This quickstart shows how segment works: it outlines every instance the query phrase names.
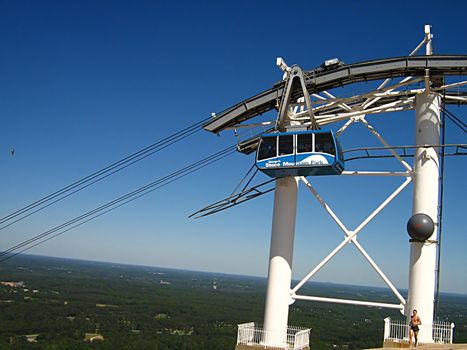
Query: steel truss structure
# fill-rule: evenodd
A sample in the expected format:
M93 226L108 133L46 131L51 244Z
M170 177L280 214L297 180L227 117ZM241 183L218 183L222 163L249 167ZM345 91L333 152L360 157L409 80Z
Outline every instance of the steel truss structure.
M320 204L338 226L345 234L344 240L333 250L291 290L291 300L304 300L370 306L399 309L404 315L405 309L406 301L394 285L356 239L358 234L392 201L411 183L414 175L412 167L408 164L397 154L380 134L363 118L359 118L358 121L363 123L368 129L400 163L405 170L397 172L395 171L382 172L366 171L345 171L340 175L349 176L384 176L401 177L405 178L401 185L394 190L376 209L353 230L348 229L341 220L334 212L331 207L305 177L300 177L301 182L305 185ZM391 290L399 301L399 304L380 303L367 301L297 295L298 290L315 275L319 271L338 253L349 243L352 243ZM341 130L342 133L347 127Z
M286 105L280 102L286 99L295 99L293 118L298 122L304 125L315 123L322 126L345 120L351 121L367 115L414 109L414 98L423 91L430 91L442 93L444 104L467 104L467 92L458 89L467 85L467 80L453 83L445 83L446 77L467 75L467 55L431 55L432 36L430 30L426 26L424 38L408 56L369 61L340 66L330 70L314 69L305 72L298 66L288 67L282 59L278 59L278 65L286 74L294 70L303 85L292 88L288 85L292 81L284 80L276 84L270 89L247 99L217 114L212 112L213 119L205 123L204 130L215 133L245 127L242 123L272 110L276 110L282 114L279 108ZM375 90L362 94L344 98L337 98L327 90L360 82L366 82L385 79ZM256 150L259 137L255 137L239 142L238 148L240 152L248 154ZM428 55L414 56L425 44ZM391 81L398 77L404 77L400 82L390 85ZM424 87L415 86L424 82ZM310 114L314 117L311 121Z
M429 299L431 291L423 291L424 287L432 284L431 278L423 282L419 280L423 266L432 266L438 244L436 231L427 242L411 242L411 252L409 274L409 295L407 301L357 240L358 234L392 201L412 182L414 182L414 213L424 212L430 215L438 226L436 211L438 198L438 167L439 119L440 104L467 104L467 91L460 88L467 85L467 80L452 82L445 78L467 75L467 55L432 55L432 38L430 26L425 26L425 37L408 56L377 60L346 65L342 63L328 67L323 66L307 71L296 65L290 67L279 57L276 63L284 73L284 79L270 89L243 101L216 115L203 126L205 130L215 133L245 127L244 122L272 110L279 111L274 127L270 131L282 131L296 128L315 129L338 122L345 123L334 135L339 136L354 124L361 124L383 145L377 149L389 151L387 156L396 158L403 169L399 171L343 171L342 176L361 176L402 177L402 183L354 229L349 229L306 177L287 177L276 180L273 221L264 324L265 330L280 330L279 334L267 336L263 341L268 345L282 344L286 333L289 304L297 300L317 301L399 309L407 318L411 309L418 305L427 315L432 314L432 303ZM399 303L392 304L369 301L329 298L297 294L299 290L348 243L353 245L393 292ZM345 234L343 241L334 249L295 286L290 288L296 205L298 182L302 182ZM367 120L365 116L414 109L416 112L416 122L419 127L429 119L429 129L417 133L414 146L391 146ZM258 190L266 182L249 189L244 188L241 192L205 208L194 214L204 216L219 211L268 192L270 190ZM344 98L338 98L327 90L356 83L383 80L374 90ZM259 137L253 137L238 143L238 151L248 154L256 150ZM414 150L414 168L403 159L407 155L404 147ZM453 154L465 154L466 145L450 145L457 148ZM416 262L415 257L424 248L424 263ZM426 56L414 56L424 45ZM393 78L404 78L396 83L391 83ZM264 122L253 125L269 125L273 123ZM423 185L430 189L423 194Z
M304 72L306 87L309 94L316 99L310 103L316 105L321 104L318 109L313 109L319 125L323 125L364 113L357 113L356 107L361 107L369 112L377 113L377 107L382 111L394 111L402 106L399 100L412 97L418 93L420 89L398 92L393 90L407 86L430 78L434 85L432 90L446 92L446 103L467 104L467 92L450 91L450 89L466 85L466 81L459 82L454 84L443 84L444 77L467 75L467 55L463 56L434 55L428 56L412 56L418 51L414 51L411 56L357 63L319 73L312 71ZM204 125L205 130L215 133L219 133L227 128L239 125L245 121L277 108L284 94L285 82L280 82L270 89L257 95L245 100L218 114L213 114L213 119ZM324 92L328 90L359 82L365 82L385 79L381 85L374 91L365 94L344 99L338 99ZM395 77L405 77L401 82L392 86L385 87ZM344 111L356 114L338 114L340 105L345 106ZM291 97L297 97L302 91L294 91ZM320 96L320 92L328 96Z

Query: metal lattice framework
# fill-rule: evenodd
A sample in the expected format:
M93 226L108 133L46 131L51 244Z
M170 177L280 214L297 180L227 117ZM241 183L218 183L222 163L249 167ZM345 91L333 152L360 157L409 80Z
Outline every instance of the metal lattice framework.
M467 80L451 84L444 84L444 77L467 75L467 55L461 56L440 55L424 56L412 56L385 59L351 64L327 71L315 73L313 70L305 72L305 82L309 95L315 98L311 101L316 119L319 125L324 125L363 114L370 114L401 110L411 108L410 102L421 89L397 90L399 88L408 86L429 79L435 84L431 89L445 93L445 103L462 104L467 104L467 93L451 90L467 84ZM272 88L239 103L218 114L213 114L213 119L204 125L205 130L215 133L237 126L250 119L277 108L284 93L285 81L281 81ZM359 82L364 82L385 79L381 85L375 90L361 95L338 99L326 90ZM399 77L405 77L401 82L387 86L392 79ZM294 91L293 96L297 97L300 91Z
M467 55L432 55L432 37L429 26L425 26L425 37L408 56L370 61L346 65L341 63L305 71L298 66L289 67L280 57L277 63L284 73L284 79L270 89L243 101L220 113L204 125L205 130L215 133L245 127L243 123L272 110L278 110L278 116L274 125L266 132L281 131L296 127L312 129L339 122L344 124L335 134L339 136L353 124L361 124L383 145L379 149L387 151L389 156L397 160L402 169L386 171L343 171L342 176L367 176L402 177L402 183L387 197L354 229L348 228L314 187L309 179L302 177L294 179L303 183L345 235L344 239L315 267L290 290L289 303L298 300L305 300L382 307L397 309L409 317L407 307L413 307L413 303L408 303L394 285L357 240L358 234L417 177L416 172L403 158L406 154L400 154L401 146L392 147L367 120L368 115L417 109L418 114L421 107L416 105L416 97L421 96L435 95L446 104L467 104L467 91L460 88L467 85L467 80L452 81L451 77L467 76ZM392 291L399 302L394 304L369 301L329 298L298 294L299 290L349 243L353 245ZM202 216L222 210L270 191L258 189L270 182L265 182L250 189L244 188L241 192L205 208L195 214ZM265 328L284 326L284 318L279 316L284 308L273 305L278 302L284 305L284 293L266 297ZM339 98L327 90L356 83L383 80L374 90L347 97ZM271 243L270 273L278 277L279 272L271 272L273 260L273 244L278 252L284 252L283 261L274 263L280 273L289 274L290 263L286 246L293 242L293 232L291 238ZM414 150L417 159L437 159L435 144L418 144L406 147ZM275 201L275 213L284 212L273 219L273 240L278 237L274 227L283 219L290 220L294 217L295 208L287 209L286 205ZM238 147L239 152L248 154L256 150L259 140L258 136L239 142ZM282 196L285 202L293 203L295 185L289 181L289 190L276 191L276 196ZM466 145L437 145L443 147L457 147L454 154L465 154ZM268 292L279 287L283 289L288 277L282 280L283 285L268 283ZM292 231L295 224L291 220L287 225L276 229ZM425 45L426 56L414 56ZM273 337L265 342L275 344L281 337ZM264 126L274 124L262 122L252 126ZM437 240L425 243L438 246ZM394 84L393 78L403 78ZM282 318L277 322L274 317Z

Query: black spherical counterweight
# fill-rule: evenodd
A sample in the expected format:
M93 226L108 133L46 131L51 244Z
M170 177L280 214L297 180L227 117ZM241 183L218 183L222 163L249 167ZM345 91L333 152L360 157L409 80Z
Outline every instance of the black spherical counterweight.
M428 239L432 235L434 231L434 222L429 215L421 213L419 213L412 216L409 220L407 224L407 230L411 238L418 241L424 241Z

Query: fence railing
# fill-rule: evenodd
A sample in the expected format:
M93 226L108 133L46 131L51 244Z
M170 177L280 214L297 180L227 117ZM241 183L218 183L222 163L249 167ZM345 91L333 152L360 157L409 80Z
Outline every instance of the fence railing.
M260 346L264 348L292 350L299 350L309 348L309 339L310 329L306 329L297 327L288 327L286 331L284 330L280 331L274 330L264 330L262 327L252 322L250 323L238 324L237 345L256 346Z
M455 327L454 323L440 321L436 321L432 324L424 323L419 326L419 344L426 343L452 344L453 340L454 327ZM385 321L384 334L384 341L401 342L409 342L409 332L410 328L409 324L405 321L392 320L386 317Z

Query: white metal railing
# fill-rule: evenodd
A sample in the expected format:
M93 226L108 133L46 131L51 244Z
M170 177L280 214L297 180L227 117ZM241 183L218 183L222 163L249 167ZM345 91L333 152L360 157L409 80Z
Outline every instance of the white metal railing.
M310 329L304 329L300 331L298 331L295 335L294 345L293 349L296 350L303 349L307 347L309 347L309 339Z
M297 327L288 327L287 331L265 330L262 327L252 322L250 323L238 324L237 345L256 346L260 346L264 348L292 350L300 350L309 347L309 339L310 329L306 329Z
M419 326L419 343L429 343L448 344L452 344L453 340L454 327L455 327L454 323L440 321L436 321L432 324L425 323ZM399 342L409 342L409 335L410 325L405 321L401 321L391 320L389 317L385 319L384 336L384 341ZM431 338L429 335L431 332Z

